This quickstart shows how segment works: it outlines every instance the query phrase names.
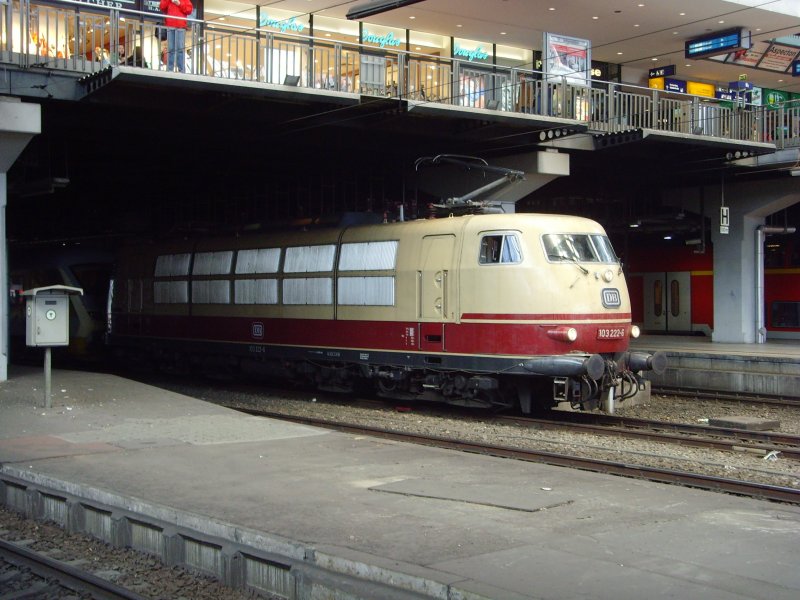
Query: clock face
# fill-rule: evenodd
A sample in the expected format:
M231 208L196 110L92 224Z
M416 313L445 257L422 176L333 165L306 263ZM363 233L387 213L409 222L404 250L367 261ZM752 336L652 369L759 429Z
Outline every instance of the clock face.
M47 320L54 320L56 317L56 311L51 309L46 312L45 317L46 315Z

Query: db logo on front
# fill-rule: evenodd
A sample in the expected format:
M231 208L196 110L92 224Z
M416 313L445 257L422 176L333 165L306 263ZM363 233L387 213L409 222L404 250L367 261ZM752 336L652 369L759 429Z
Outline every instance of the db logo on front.
M251 324L251 336L255 339L262 339L264 336L264 327L263 323L259 322L255 322Z

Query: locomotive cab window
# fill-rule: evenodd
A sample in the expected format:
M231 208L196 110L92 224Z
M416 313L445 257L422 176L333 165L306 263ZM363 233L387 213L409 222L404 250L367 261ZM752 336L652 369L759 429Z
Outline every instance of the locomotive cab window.
M512 233L494 233L485 235L481 239L479 261L480 264L510 264L522 262L522 254L519 241L516 235Z
M618 263L619 261L607 237L599 234L563 234L547 234L543 236L543 242L547 259L553 262L567 261L576 262Z

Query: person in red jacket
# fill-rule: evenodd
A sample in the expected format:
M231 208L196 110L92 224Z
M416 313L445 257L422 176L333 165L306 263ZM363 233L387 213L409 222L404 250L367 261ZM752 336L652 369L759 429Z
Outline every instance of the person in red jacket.
M160 10L166 15L165 22L167 28L167 71L174 71L176 64L178 72L185 72L185 34L189 24L185 17L193 11L193 6L191 0L160 0Z

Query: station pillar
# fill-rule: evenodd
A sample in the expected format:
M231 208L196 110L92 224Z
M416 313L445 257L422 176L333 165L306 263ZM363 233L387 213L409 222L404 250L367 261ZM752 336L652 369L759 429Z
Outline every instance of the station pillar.
M758 287L756 257L761 255L757 248L757 228L764 224L766 217L800 201L800 193L796 180L786 176L786 179L731 184L723 181L719 196L720 204L728 207L729 216L728 233L721 232L720 210L716 210L712 215L711 235L714 251L714 324L712 336L712 342L743 343L756 343L758 339L756 311L758 306L763 306L756 296L764 291ZM792 227L799 224L787 223Z
M24 103L18 98L0 96L0 381L6 381L8 377L8 349L9 333L8 329L9 317L8 261L6 231L7 181L7 174L11 167L34 135L41 133L41 106L37 104Z

